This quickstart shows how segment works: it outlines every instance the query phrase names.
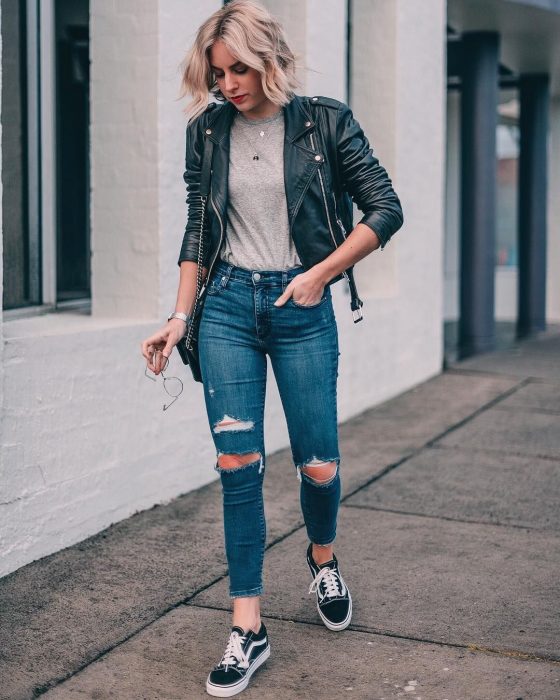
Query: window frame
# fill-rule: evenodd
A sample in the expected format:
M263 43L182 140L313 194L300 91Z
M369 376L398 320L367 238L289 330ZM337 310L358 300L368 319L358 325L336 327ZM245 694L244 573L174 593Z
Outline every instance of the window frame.
M31 304L11 309L3 309L3 321L36 316L55 311L72 310L82 312L91 312L91 298L65 301L57 301L57 170L56 107L56 55L55 0L25 0L26 14L27 124L26 136L27 140L28 197L27 202L29 256L28 260L29 294L30 299L41 299L40 303Z

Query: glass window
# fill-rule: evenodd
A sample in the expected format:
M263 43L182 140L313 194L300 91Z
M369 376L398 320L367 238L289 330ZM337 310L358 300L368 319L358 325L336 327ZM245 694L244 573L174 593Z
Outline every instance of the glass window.
M90 294L89 164L89 0L57 0L55 7L56 36L57 128L57 291L57 302L88 298Z
M43 309L72 306L90 297L89 164L89 0L54 0L52 5L36 0L3 0L1 4L2 60L2 94L3 263L4 275L3 308L9 310L43 304ZM48 46L40 47L41 42L53 43L52 55ZM55 64L49 63L51 54Z
M8 309L39 303L39 267L32 264L39 254L38 241L30 240L29 211L28 158L29 154L28 121L28 48L26 27L27 23L26 0L6 0L1 3L2 73L1 109L2 113L2 175L3 187L2 210L3 232L3 273L4 277L3 308Z

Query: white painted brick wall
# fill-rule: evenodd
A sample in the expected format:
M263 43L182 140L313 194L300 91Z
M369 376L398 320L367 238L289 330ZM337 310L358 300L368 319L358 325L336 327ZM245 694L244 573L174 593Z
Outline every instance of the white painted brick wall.
M346 311L341 318L341 357L343 368L340 395L342 414L347 415L390 397L440 371L443 347L442 329L443 213L445 146L445 32L446 10L444 0L414 3L404 0L388 3L372 3L367 0L354 0L352 109L367 134L374 151L388 170L403 205L405 224L383 251L377 251L357 265L356 280L364 299L364 320L353 327Z
M157 328L175 300L178 271L176 263L185 221L183 104L174 101L179 85L178 66L198 24L221 3L216 0L118 0L91 0L92 84L91 174L92 190L93 316L66 313L5 322L2 343L5 394L1 424L3 461L0 473L0 575L76 542L137 511L161 503L214 479L214 449L206 420L201 385L194 383L174 352L169 370L185 379L184 393L171 409L163 413L164 389L144 378L139 342ZM398 1L382 22L377 15L367 45L376 45L371 37L395 36L392 59L375 73L391 70L386 80L396 82L389 104L378 99L359 104L359 95L376 95L368 73L355 83L356 113L391 173L405 209L406 226L383 253L376 253L358 265L360 289L366 301L364 322L353 325L343 281L333 288L342 353L339 380L339 418L345 419L439 371L441 359L441 271L444 61L444 0L429 0L407 14ZM310 22L317 15L317 2L267 2L286 22L289 37L304 54L305 63L333 78L332 91L307 72L305 94L320 92L342 97L344 45L340 24L321 24L330 34L333 52L320 54ZM289 445L285 422L274 380L269 374L265 426L269 452ZM431 170L420 188L417 175L426 166L426 153L430 154ZM427 103L423 98L427 91L434 97Z
M91 106L91 152L92 306L95 315L135 318L158 315L158 270L159 266L158 207L158 3L148 0L91 0L90 12Z

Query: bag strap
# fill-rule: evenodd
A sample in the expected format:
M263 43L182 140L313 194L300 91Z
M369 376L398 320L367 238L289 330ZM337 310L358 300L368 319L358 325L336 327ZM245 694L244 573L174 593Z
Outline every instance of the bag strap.
M194 321L201 294L204 251L204 223L206 211L206 201L210 191L211 177L211 169L213 150L213 142L210 138L206 138L204 146L199 190L201 197L201 222L199 236L199 241L197 259L197 265L196 288L194 304L191 314L191 320L188 325L185 342L186 347L192 351L193 336L194 332Z

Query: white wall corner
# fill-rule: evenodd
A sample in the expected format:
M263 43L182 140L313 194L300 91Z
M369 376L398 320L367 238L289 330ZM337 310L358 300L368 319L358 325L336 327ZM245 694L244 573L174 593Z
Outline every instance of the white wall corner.
M3 421L5 401L4 384L4 338L3 315L3 302L0 306L0 445L4 445L4 421ZM3 208L2 204L3 200L3 188L2 165L3 161L2 146L2 123L1 100L0 101L0 295L3 300L3 286L4 282L3 277L3 223L2 214ZM0 56L3 55L1 24L1 11L0 14ZM2 92L2 63L0 60L0 96ZM3 455L0 453L0 472L2 471L3 459Z
M560 96L551 97L550 105L549 126L550 131L549 142L549 160L547 220L548 233L547 238L547 262L546 317L548 322L560 323L560 199L557 194L560 190L560 144Z

